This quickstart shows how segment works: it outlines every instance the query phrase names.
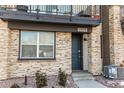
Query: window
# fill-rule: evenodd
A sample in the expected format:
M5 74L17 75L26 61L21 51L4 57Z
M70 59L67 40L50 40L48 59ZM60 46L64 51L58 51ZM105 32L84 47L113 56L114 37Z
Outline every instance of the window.
M71 10L71 6L69 5L58 5L58 13L61 15L66 14L70 14Z
M57 5L46 5L46 12L50 13L55 12L56 14L57 10Z
M95 5L95 15L100 15L100 5Z
M44 32L28 31L21 31L21 42L20 46L21 44L20 49L20 58L27 58L25 59L30 58L28 59L33 58L46 59L49 58L47 59L51 58L54 58L54 32Z

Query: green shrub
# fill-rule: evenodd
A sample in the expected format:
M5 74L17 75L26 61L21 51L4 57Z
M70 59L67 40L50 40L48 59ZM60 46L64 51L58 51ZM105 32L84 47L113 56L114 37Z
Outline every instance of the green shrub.
M12 84L10 88L19 88L21 87L17 84L13 84L13 86Z
M58 77L59 81L59 85L61 85L65 87L67 79L67 75L64 70L63 72L60 67L59 69L59 73Z
M36 77L36 84L37 88L41 88L42 87L47 86L47 79L45 74L40 72L41 71L37 71L35 75Z

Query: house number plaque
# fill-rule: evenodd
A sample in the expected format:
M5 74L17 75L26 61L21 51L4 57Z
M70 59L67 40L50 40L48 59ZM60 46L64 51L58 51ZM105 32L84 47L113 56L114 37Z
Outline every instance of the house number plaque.
M87 33L88 31L88 29L86 28L80 28L82 27L78 28L78 32L83 32Z

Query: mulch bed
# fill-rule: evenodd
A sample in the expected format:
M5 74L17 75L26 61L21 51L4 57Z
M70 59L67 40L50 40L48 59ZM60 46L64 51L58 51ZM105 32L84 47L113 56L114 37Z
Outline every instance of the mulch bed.
M121 83L119 82L124 82L124 79L112 79L106 78L102 76L94 76L95 80L101 83L109 88L124 88L124 84L123 86L119 84Z
M14 84L16 83L17 84L22 88L36 88L36 84L35 77L27 77L27 85L24 84L25 78L23 77L17 77L19 78L15 78L4 80L0 80L0 88L9 88ZM47 86L43 87L44 88L64 88L64 87L59 85L58 82L58 77L54 75L52 76L47 76ZM66 88L77 88L77 85L75 84L71 75L70 74L67 78L67 83L65 87Z

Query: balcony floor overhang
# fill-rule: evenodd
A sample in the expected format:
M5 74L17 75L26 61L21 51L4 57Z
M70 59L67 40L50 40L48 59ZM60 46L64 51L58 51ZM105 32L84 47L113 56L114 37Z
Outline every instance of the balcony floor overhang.
M71 17L67 15L63 15L47 14L42 14L40 12L37 16L37 13L19 12L21 11L12 11L2 10L4 11L0 11L0 18L4 20L11 21L15 21L13 20L17 21L21 21L34 22L45 23L60 24L73 25L86 26L84 25L89 26L96 26L100 24L100 20L98 19L97 19L90 17L85 17L73 16Z

